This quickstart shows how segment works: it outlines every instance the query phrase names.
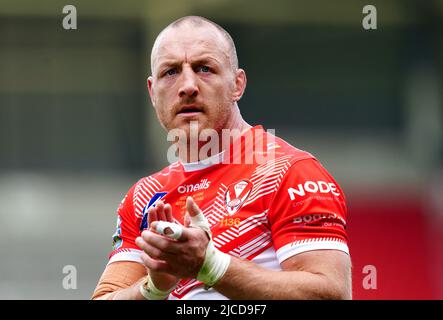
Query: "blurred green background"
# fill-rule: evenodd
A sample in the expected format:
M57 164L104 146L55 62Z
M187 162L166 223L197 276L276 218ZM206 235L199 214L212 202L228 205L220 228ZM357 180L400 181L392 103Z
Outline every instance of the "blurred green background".
M356 226L350 238L354 264L355 298L443 298L442 257L439 248L443 242L443 1L280 0L272 1L194 0L190 1L152 0L105 1L1 0L0 9L0 299L89 299L105 265L112 242L118 204L130 186L138 179L166 166L167 139L153 112L146 87L151 46L158 32L175 19L187 15L202 15L222 25L234 37L241 67L246 70L248 81L246 92L239 104L244 118L251 124L261 124L298 147L316 155L342 186L348 197L351 219ZM361 288L361 269L366 264L376 265L381 275L378 289L372 292ZM404 218L405 210L418 219L398 229L396 224L387 226L378 216L366 211L387 212L394 221ZM362 9L367 3L377 7L377 30L364 30ZM78 289L66 290L62 287L64 265L73 265L77 268ZM77 8L77 30L63 30L63 7L70 4ZM386 247L386 243L371 245L382 234L388 236L406 238L398 246ZM397 249L405 253L395 261L385 261L377 252ZM427 279L408 284L407 275L421 269ZM371 222L372 231L363 239L359 230L370 225L359 225L359 216ZM423 264L409 265L418 253ZM393 279L402 267L405 278ZM394 208L394 203L408 204L404 209ZM409 241L413 241L417 251L411 254ZM418 220L423 228L416 232L417 224ZM378 203L389 204L380 209Z

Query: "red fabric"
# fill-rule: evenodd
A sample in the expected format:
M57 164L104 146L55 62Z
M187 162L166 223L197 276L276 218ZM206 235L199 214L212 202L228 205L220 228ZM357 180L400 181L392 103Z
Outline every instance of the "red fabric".
M348 223L348 232L350 252L353 263L353 287L354 299L441 299L435 287L431 266L435 263L431 259L431 242L428 223L419 198L408 194L400 195L385 194L381 192L375 196L369 196L365 198L358 198L348 197L350 216ZM367 265L372 265L376 267L377 277L377 289L366 290L363 286L364 278L369 275L363 273L363 268Z

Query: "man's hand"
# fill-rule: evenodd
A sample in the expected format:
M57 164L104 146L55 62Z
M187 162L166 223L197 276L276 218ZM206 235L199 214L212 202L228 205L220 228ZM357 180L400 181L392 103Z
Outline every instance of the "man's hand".
M138 237L136 240L136 244L144 251L141 257L145 264L149 270L149 274L155 286L159 289L164 291L168 291L172 288L177 284L179 280L176 276L157 271L150 268L147 262L149 258L144 249L147 245L143 239L143 234L150 232L146 230L142 232L142 237ZM150 207L148 210L148 225L151 226L154 222L163 221L171 222L173 221L171 205L165 204L160 200L155 207Z
M196 278L205 260L205 256L209 241L209 235L200 228L190 226L191 222L191 217L195 217L199 215L201 211L190 196L187 199L186 206L188 217L185 216L185 225L183 228L181 237L177 240L166 237L155 232L157 225L156 221L164 219L158 219L150 224L150 230L142 232L142 237L137 243L144 252L142 258L145 264L152 272L172 275L178 278ZM159 205L156 206L158 211ZM167 214L165 211L165 219ZM170 221L172 221L172 215Z

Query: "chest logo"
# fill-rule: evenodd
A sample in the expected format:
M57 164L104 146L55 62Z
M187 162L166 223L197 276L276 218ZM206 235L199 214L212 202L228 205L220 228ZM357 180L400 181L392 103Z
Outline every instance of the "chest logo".
M225 195L225 204L228 214L232 215L236 213L242 206L250 194L251 193L253 184L248 180L242 180L232 184L227 188Z

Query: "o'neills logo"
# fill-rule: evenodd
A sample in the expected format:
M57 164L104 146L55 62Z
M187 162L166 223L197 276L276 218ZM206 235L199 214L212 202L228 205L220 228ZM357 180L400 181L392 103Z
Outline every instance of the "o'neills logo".
M206 179L202 179L199 183L195 184L183 185L179 186L178 189L177 189L179 193L187 193L196 191L201 190L208 189L210 185L211 182Z
M240 180L242 181L231 184L228 188L225 194L225 203L227 212L231 215L237 212L241 207L248 197L252 190L252 183L248 180Z

